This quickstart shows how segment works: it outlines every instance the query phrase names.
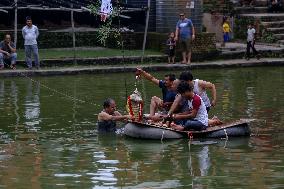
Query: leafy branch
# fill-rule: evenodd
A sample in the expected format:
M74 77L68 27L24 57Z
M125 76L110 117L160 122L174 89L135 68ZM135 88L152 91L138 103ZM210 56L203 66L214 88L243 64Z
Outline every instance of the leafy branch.
M120 12L118 7L113 7L113 10L111 15L108 15L108 17L106 21L102 24L100 26L98 29L98 38L97 36L98 41L101 45L106 46L107 42L107 40L113 37L115 40L117 46L120 47L122 44L120 40L121 32L120 34L120 29L117 27L113 26L112 21L113 23L113 18L118 17ZM94 4L89 5L88 7L91 11L92 13L96 15L100 15L100 5L101 1L99 1Z

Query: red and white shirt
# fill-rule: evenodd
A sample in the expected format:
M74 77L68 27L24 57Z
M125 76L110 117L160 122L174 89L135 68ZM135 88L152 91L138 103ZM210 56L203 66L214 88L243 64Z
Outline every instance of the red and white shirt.
M193 98L190 100L188 100L188 106L189 110L191 110L195 109L197 112L197 114L195 118L193 119L200 121L203 125L208 126L208 114L206 108L206 107L203 101L199 95L195 94Z

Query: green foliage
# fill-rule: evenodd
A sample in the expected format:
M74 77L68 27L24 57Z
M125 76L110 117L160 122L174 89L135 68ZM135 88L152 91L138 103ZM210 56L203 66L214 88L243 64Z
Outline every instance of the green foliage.
M218 13L229 14L233 12L233 5L231 1L227 0L222 1L214 0L204 0L203 3L203 12L206 13Z
M112 41L115 40L115 46L120 47L122 46L121 35L119 28L113 26L112 22L114 17L119 17L119 13L120 11L118 7L113 7L112 15L109 15L109 16L103 24L99 26L97 39L99 43L105 47L107 46L108 41ZM101 1L99 1L94 4L88 6L92 13L96 15L99 14L100 5Z
M249 18L245 17L247 18L242 17L240 18L236 18L235 20L234 31L234 35L236 39L246 39L247 35L247 26L252 23L253 23L253 19Z
M266 30L263 30L262 37L262 41L268 43L273 43L277 41L277 40L273 34L273 33L270 32Z
M84 49L77 49L76 52L76 57L79 58L92 58L105 57L122 56L121 49L97 48L92 49L86 48L87 49L82 48ZM39 49L40 57L42 60L45 59L56 59L73 58L74 54L73 50L72 48L69 48L65 49ZM138 50L125 50L124 52L125 56L139 56L141 55L141 51L140 49ZM18 55L18 60L25 60L25 53L23 49L17 51ZM163 55L157 51L151 50L146 50L145 53L147 55Z

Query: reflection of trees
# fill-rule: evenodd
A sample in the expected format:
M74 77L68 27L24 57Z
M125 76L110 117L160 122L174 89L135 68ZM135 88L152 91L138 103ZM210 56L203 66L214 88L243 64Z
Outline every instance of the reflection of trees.
M111 145L108 147L112 148L104 151L109 151L118 150L113 155L104 154L106 159L115 159L119 160L118 169L123 171L116 171L115 175L118 179L118 186L125 186L125 182L131 185L141 185L145 184L145 188L147 182L151 182L152 186L158 183L162 185L164 181L169 184L186 186L191 185L192 176L207 176L211 165L209 154L209 146L201 146L201 148L192 147L192 151L189 153L189 146L185 140L168 141L161 143L158 141L145 141L141 142L140 140L125 139L124 141L120 141L118 145ZM188 164L189 161L193 163ZM119 146L120 149L116 149ZM193 172L190 171L192 168Z
M8 159L2 160L1 175L0 180L1 186L4 186L6 188L26 188L37 189L41 188L41 183L40 178L42 174L41 166L42 156L41 152L39 150L37 145L28 144L26 140L17 140L6 145L1 145L1 151L5 151L9 157Z
M5 84L3 80L0 80L0 106L3 106L4 100L5 88ZM1 110L3 108L1 107L0 107Z
M26 90L27 94L26 93L25 108L25 112L24 116L26 119L25 125L30 126L38 125L40 121L39 119L40 111L40 97L39 99L40 91L40 83L38 82L34 83L30 80L28 80L28 82Z
M19 124L20 120L20 116L18 112L19 111L18 98L18 88L15 82L13 80L11 83L11 97L13 98L12 101L13 99L14 108L14 112L16 119L16 128Z

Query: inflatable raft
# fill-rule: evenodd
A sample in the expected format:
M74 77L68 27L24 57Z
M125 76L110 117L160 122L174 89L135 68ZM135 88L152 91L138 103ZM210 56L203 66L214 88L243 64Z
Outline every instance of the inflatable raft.
M168 139L191 138L226 138L230 137L249 136L251 132L249 126L249 122L254 121L251 119L240 119L234 121L228 122L217 126L209 127L205 130L199 131L178 131L168 127L163 127L158 125L139 122L129 122L125 125L124 132L125 135L130 137L146 139Z

